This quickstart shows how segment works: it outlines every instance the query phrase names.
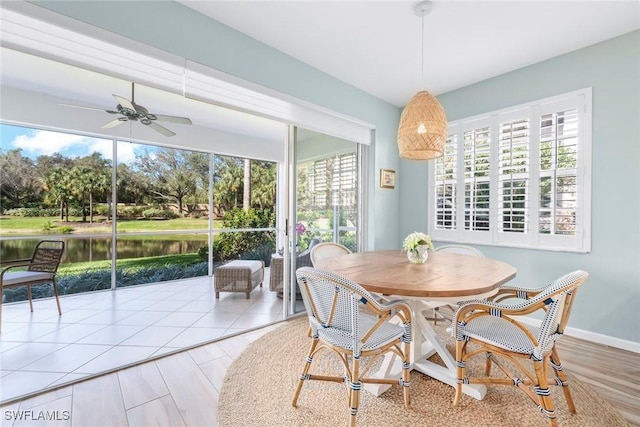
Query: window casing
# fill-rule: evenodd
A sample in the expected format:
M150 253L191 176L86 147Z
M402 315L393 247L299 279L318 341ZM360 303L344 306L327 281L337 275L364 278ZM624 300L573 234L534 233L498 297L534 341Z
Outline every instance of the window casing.
M455 242L581 252L590 252L591 158L591 88L577 91L494 112L449 123L444 155L431 164L429 192L429 232L435 240Z

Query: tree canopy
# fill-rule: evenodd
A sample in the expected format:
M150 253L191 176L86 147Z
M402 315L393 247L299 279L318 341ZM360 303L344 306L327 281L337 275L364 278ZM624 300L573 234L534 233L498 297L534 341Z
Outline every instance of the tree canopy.
M276 198L276 167L274 163L170 148L154 147L144 147L131 162L116 164L116 202L141 206L157 206L162 209L173 208L180 216L208 210L209 194L209 163L213 164L213 185L214 215L221 217L229 210L242 207L248 194L249 208L265 209L274 207ZM35 160L25 156L19 148L8 151L0 151L0 207L3 212L14 208L59 208L60 218L68 220L70 207L81 209L83 221L92 221L96 203L112 204L112 161L95 152L87 156L72 158L62 156L58 153L38 156ZM250 166L250 173L245 173L245 165Z

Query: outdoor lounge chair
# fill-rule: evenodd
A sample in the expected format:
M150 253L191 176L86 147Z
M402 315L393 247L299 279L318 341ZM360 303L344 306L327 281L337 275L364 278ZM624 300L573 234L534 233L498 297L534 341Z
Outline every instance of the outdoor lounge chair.
M4 289L26 286L29 303L31 312L33 312L32 293L31 286L42 284L51 283L56 301L59 315L61 315L61 310L56 280L56 275L58 267L64 251L65 243L61 241L42 240L36 245L31 258L8 261L3 261L3 264L8 265L0 273L0 295ZM0 328L1 326L2 305L0 303Z

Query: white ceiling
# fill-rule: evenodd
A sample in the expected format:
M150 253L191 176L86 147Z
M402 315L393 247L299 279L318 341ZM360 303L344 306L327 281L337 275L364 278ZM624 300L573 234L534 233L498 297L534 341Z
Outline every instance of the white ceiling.
M422 20L412 11L418 1L307 1L187 1L181 3L356 87L400 107L405 105L413 94L421 89L421 34ZM435 0L431 13L424 18L424 88L437 95L624 34L640 27L640 2L636 0L612 1L604 0L576 1L537 0L479 1Z

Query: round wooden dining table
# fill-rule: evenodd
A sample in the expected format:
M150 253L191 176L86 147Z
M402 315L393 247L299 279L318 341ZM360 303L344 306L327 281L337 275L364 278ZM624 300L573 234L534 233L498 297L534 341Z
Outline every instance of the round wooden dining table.
M516 276L516 269L507 263L494 259L440 252L429 252L428 260L423 264L414 264L408 261L406 254L399 250L387 250L353 253L319 260L313 267L330 271L358 283L368 291L387 298L404 299L412 307L412 336L413 340L411 354L412 368L455 387L456 383L454 358L431 324L426 318L433 308L444 304L487 297L495 294L500 286ZM399 359L388 355L377 374L381 377L399 377L401 369ZM477 399L482 399L486 393L486 386L482 384L464 384L463 392ZM374 394L379 395L390 387L385 385L375 386L368 383L365 388ZM444 362L445 367L428 360L436 352Z

